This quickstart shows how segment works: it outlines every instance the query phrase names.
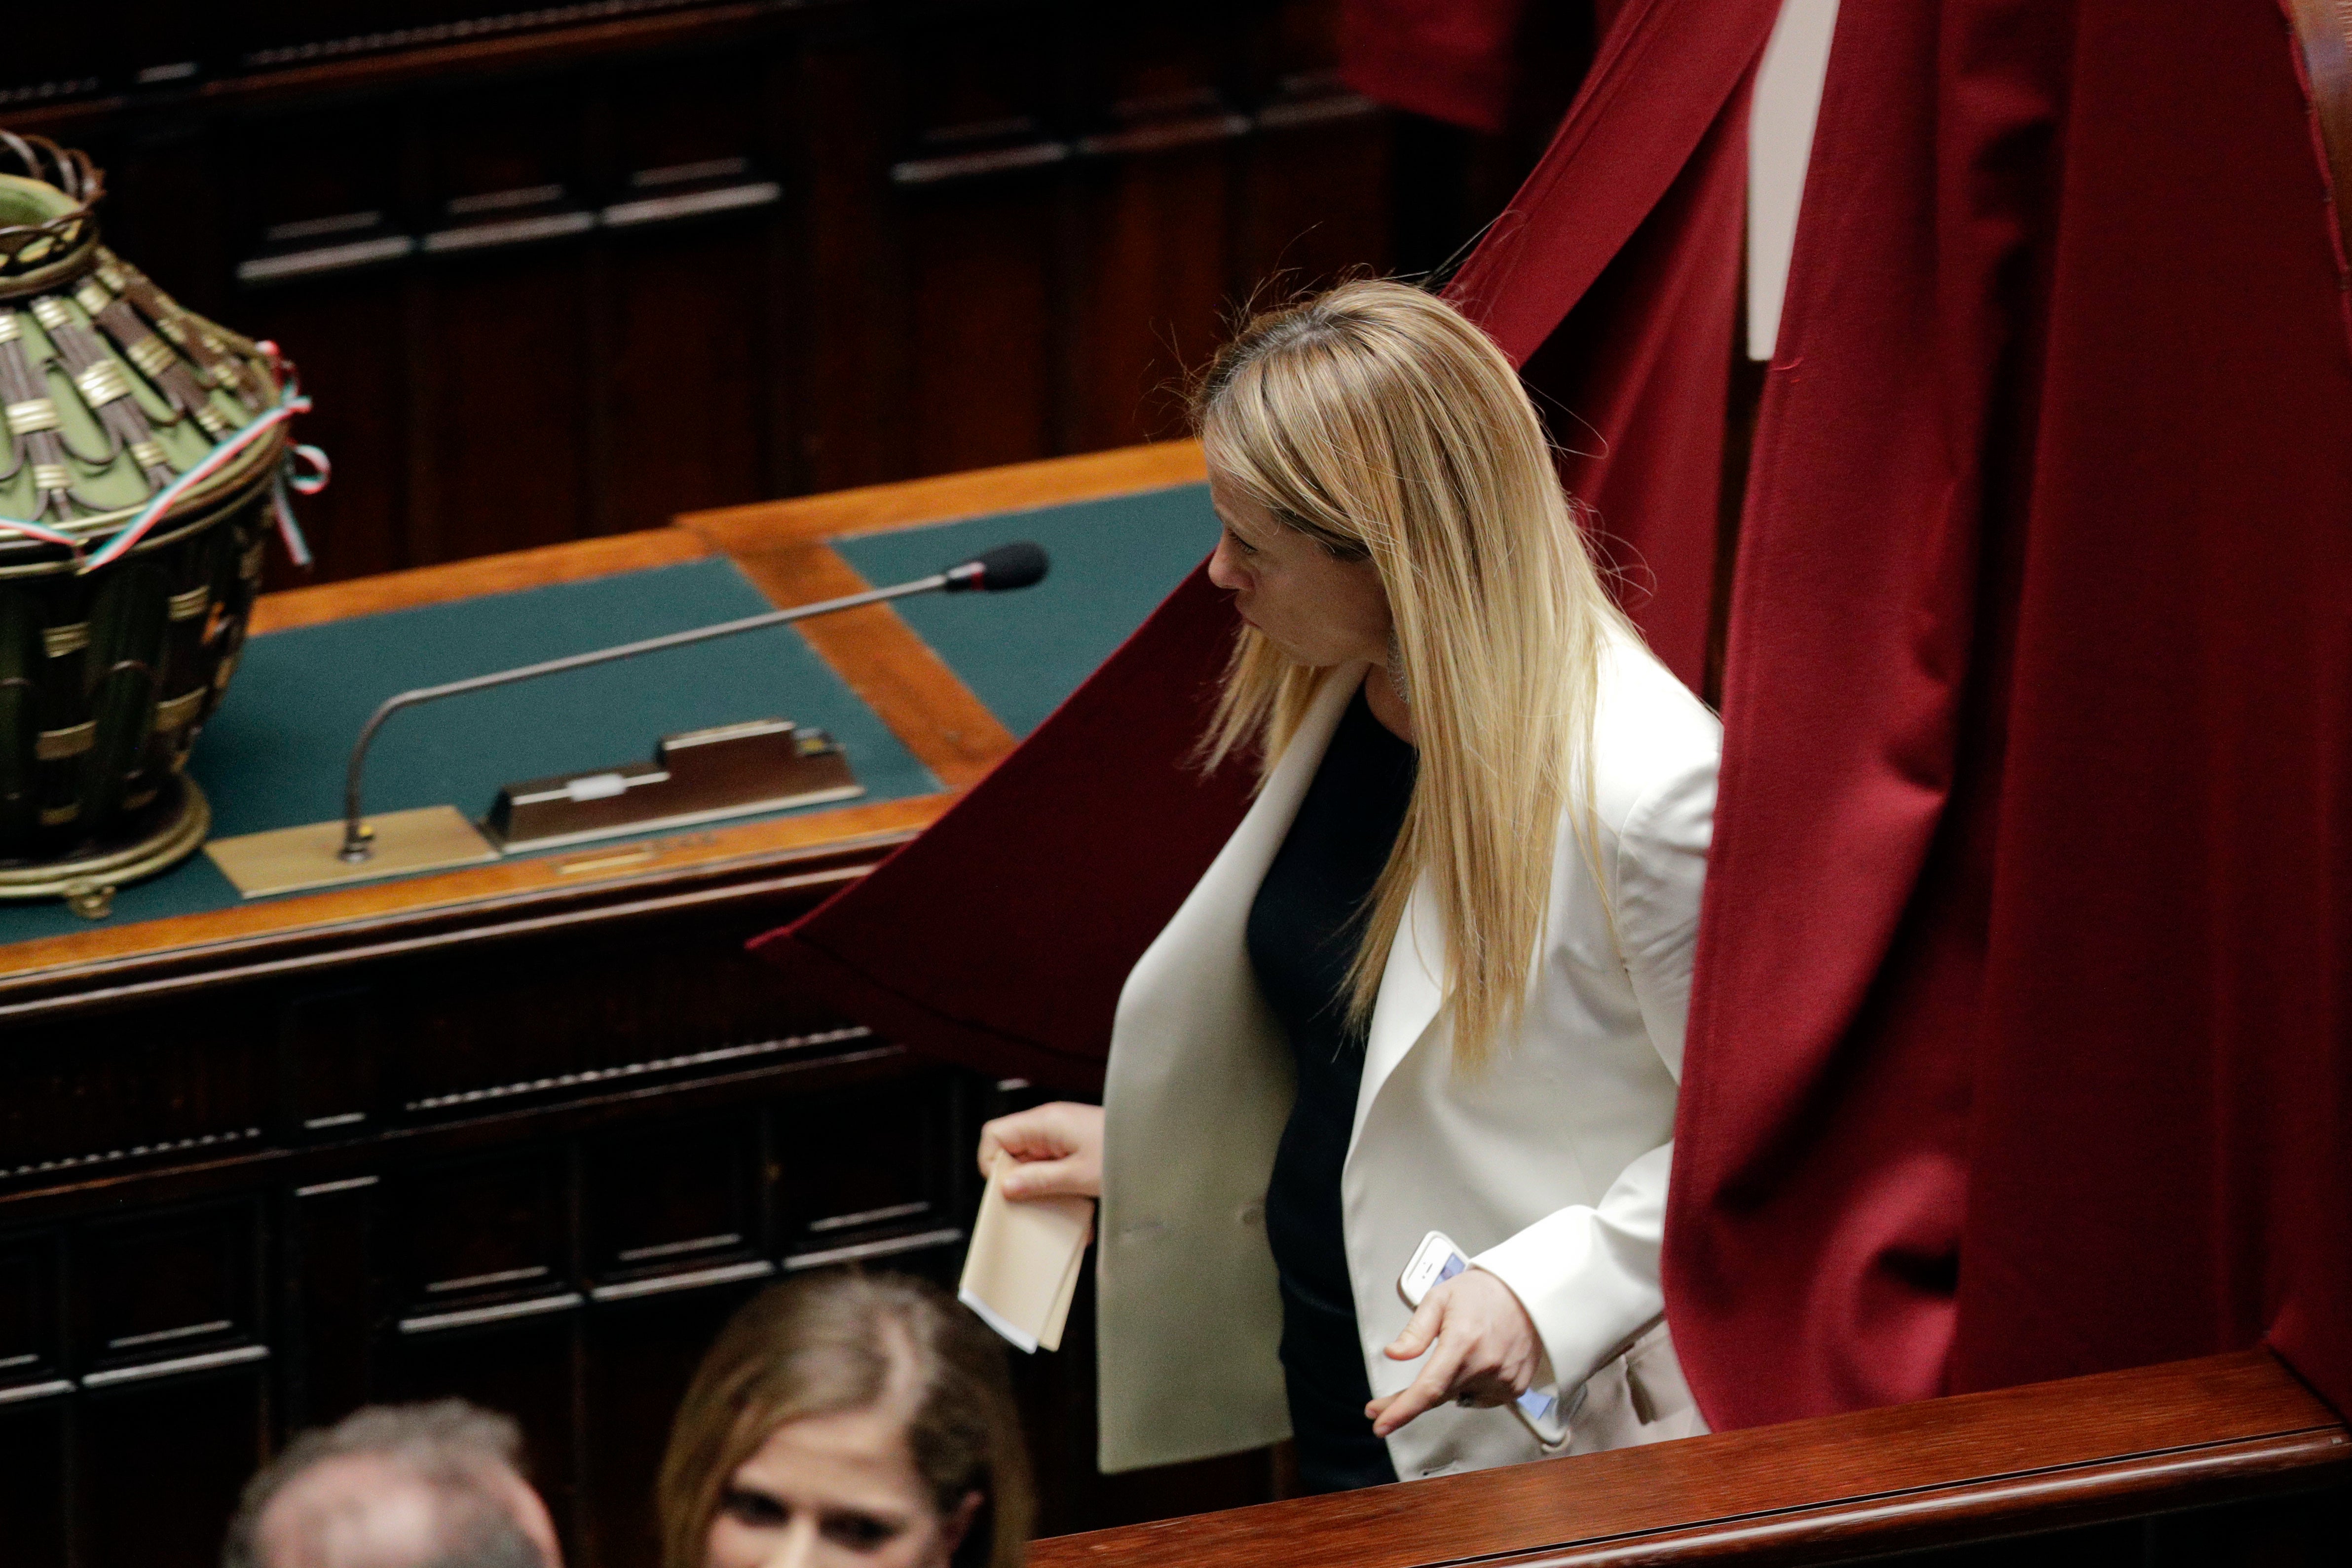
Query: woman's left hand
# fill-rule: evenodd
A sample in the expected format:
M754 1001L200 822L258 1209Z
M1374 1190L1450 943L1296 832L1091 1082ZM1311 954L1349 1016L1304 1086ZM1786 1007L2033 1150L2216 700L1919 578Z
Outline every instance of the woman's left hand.
M1530 1388L1541 1360L1542 1345L1532 1321L1514 1292L1497 1276L1472 1268L1432 1289L1401 1334L1384 1351L1390 1358L1406 1362L1429 1352L1427 1362L1412 1383L1397 1394L1371 1401L1365 1408L1377 1436L1384 1437L1432 1408L1453 1401L1477 1406L1501 1406Z

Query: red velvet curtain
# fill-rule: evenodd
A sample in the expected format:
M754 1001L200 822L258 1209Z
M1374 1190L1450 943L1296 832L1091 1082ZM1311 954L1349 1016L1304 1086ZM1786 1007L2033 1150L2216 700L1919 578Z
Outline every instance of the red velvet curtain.
M1339 30L1342 76L1349 85L1382 102L1442 121L1490 134L1506 132L1538 102L1548 98L1540 77L1567 64L1557 46L1589 24L1591 38L1606 39L1617 19L1635 0L1341 0Z
M1596 58L1589 86L1526 184L1446 291L1520 363L1561 449L1562 479L1584 509L1589 535L1627 609L1660 656L1695 691L1703 688L1713 607L1724 435L1743 250L1748 85L1778 5L1743 0L1706 6L1642 4L1623 4ZM1710 116L1658 112L1678 102L1717 105ZM1606 250L1590 241L1594 229L1630 235Z
M1343 76L1349 85L1382 102L1472 130L1493 133L1505 130L1519 84L1516 47L1528 0L1347 0L1340 9L1340 46Z
M2154 7L2130 0L1848 0L1839 20L1780 339L1757 436L1728 648L1726 765L1690 1031L1666 1256L1669 1310L1689 1375L1715 1425L1743 1425L2273 1342L2340 1406L2352 1405L2352 384L2330 214L2282 17L2263 0Z
M967 799L873 874L754 948L844 1011L929 1053L1073 1090L1097 1086L1119 985L1239 819L1249 783L1239 765L1204 779L1190 761L1236 621L1199 572ZM1713 584L1717 477L1738 256L1746 81L1777 11L1776 0L1622 0L1614 25L1550 149L1511 211L1456 278L1453 296L1518 360L1545 344L1543 379L1575 416L1554 416L1581 497L1598 508L1609 552L1630 580L1629 605L1686 679L1696 680Z

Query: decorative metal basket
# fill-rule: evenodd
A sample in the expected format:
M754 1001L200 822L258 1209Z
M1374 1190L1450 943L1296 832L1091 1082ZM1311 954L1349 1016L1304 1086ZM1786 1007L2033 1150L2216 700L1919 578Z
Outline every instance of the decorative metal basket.
M23 174L0 172L0 900L65 896L85 913L102 913L115 886L169 868L198 848L209 828L209 806L183 770L197 731L222 699L236 666L273 522L300 554L285 494L292 448L286 420L304 405L278 353L189 312L100 243L96 210L103 178L85 154L0 132L0 171L13 156Z

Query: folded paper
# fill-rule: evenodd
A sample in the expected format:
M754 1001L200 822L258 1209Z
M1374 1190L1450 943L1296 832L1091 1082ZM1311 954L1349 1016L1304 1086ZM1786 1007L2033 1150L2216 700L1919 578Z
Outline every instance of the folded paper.
M1003 1195L1001 1179L1016 1162L1001 1153L983 1194L959 1288L959 1299L1006 1340L1025 1352L1058 1350L1093 1222L1094 1200L1076 1197L1046 1197L1013 1201Z

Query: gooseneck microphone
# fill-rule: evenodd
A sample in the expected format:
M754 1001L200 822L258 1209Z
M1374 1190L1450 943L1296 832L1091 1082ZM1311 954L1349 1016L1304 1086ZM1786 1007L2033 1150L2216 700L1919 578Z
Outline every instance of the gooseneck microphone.
M929 576L885 587L400 693L383 702L363 725L347 763L343 841L338 855L345 863L362 863L373 856L372 832L362 818L362 782L365 755L375 735L396 712L436 700L786 624L820 616L929 592L1007 591L1033 585L1047 575L1048 554L1033 541L1004 544Z
M1004 591L1028 587L1046 577L1049 563L1046 552L1035 542L1024 541L999 546L946 572L946 591Z

